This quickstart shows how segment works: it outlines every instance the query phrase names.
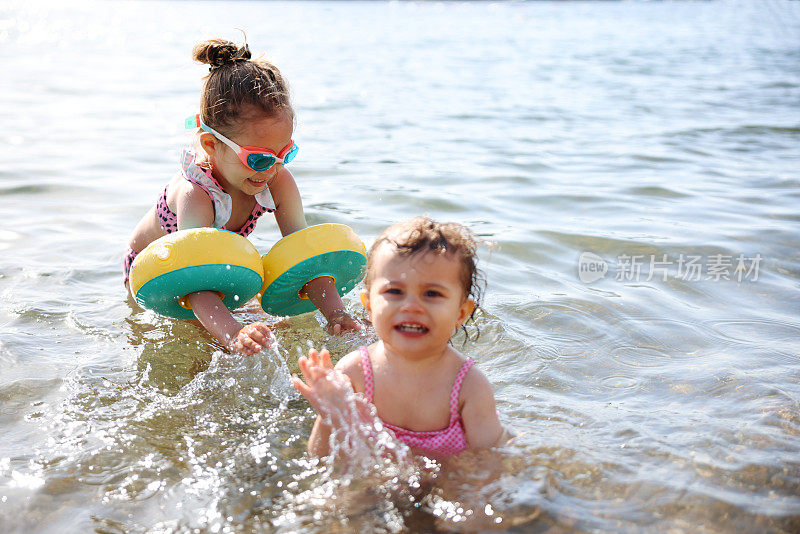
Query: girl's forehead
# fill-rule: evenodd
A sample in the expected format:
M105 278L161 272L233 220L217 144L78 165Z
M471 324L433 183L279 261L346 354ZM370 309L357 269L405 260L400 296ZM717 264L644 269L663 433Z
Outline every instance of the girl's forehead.
M242 131L246 134L261 137L276 135L282 135L287 133L291 136L294 124L292 119L288 114L282 113L283 114L270 116L264 115L246 116L242 118Z
M373 274L377 276L384 276L390 278L400 276L404 278L412 274L422 276L429 274L441 275L452 271L454 276L458 277L460 270L460 262L454 254L442 253L435 251L422 251L411 254L403 254L393 246L382 246L374 252L375 256L372 266Z
M243 146L251 146L271 149L277 152L283 148L293 136L293 123L292 119L284 114L278 116L270 116L252 117L248 120L242 119L239 133L232 139Z

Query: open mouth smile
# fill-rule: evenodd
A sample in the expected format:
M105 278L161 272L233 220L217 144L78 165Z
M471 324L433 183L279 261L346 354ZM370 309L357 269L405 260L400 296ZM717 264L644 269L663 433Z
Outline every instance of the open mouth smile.
M422 335L428 332L429 329L423 325L416 323L404 323L399 324L394 327L398 332L409 335Z

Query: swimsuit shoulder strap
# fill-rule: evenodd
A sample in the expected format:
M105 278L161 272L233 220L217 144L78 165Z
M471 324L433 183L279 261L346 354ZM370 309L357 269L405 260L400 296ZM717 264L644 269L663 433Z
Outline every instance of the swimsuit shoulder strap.
M450 409L451 423L458 415L458 409L460 390L464 380L468 372L475 362L472 358L467 357L466 361L462 365L458 373L452 388L450 398Z
M181 173L186 180L202 188L209 196L214 207L215 215L213 226L217 228L224 228L230 218L232 210L232 200L213 176L211 172L204 169L196 164L196 156L192 151L185 149L181 156Z
M359 349L361 356L362 371L364 376L365 386L365 395L368 401L372 404L374 393L374 383L371 362L368 351L366 346L361 346Z

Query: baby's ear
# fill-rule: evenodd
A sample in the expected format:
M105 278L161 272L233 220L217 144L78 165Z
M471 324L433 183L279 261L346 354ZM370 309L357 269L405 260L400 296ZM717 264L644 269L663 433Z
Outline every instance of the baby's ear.
M475 309L476 305L475 301L471 298L467 298L461 305L459 317L457 327L458 328L467 320Z

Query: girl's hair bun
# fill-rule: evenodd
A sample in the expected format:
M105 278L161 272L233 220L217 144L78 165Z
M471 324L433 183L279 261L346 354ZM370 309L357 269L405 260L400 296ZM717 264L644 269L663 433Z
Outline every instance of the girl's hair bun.
M251 59L251 52L246 42L241 47L230 41L222 39L211 39L198 44L193 49L193 59L199 62L210 65L209 71L212 71L220 67L232 64L238 61L243 61Z
M210 65L210 72L205 78L200 101L201 118L204 123L226 135L236 132L241 127L242 117L255 111L271 117L276 116L280 113L288 113L289 118L293 116L287 84L276 66L262 58L252 59L245 35L244 44L240 46L226 39L211 39L195 45L192 52L193 60Z

